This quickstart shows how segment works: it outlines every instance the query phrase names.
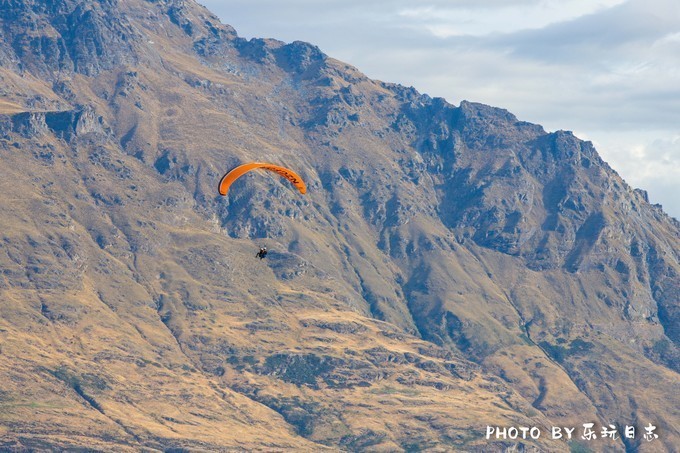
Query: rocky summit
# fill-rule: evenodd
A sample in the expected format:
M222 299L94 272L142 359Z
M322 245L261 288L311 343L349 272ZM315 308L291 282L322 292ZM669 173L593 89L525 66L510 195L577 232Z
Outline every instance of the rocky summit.
M648 201L644 191L631 188L599 156L593 145L566 131L549 132L502 109L467 101L456 106L403 86L373 80L308 43L243 38L193 0L0 0L0 450L193 451L676 451L680 441L680 224ZM219 180L231 168L248 161L271 162L293 168L308 184L305 196L276 174L254 171L238 180L225 198L216 193ZM552 439L551 427L574 427L574 436ZM262 244L271 251L263 261L254 257ZM590 422L598 439L581 435ZM522 435L519 428L531 428L540 435Z

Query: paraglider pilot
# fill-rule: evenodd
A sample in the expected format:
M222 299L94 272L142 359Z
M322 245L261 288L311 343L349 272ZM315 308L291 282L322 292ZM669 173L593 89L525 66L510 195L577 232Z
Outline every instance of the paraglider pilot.
M265 257L267 254L267 250L266 246L262 247L261 247L259 251L256 255L256 257L258 257L261 259L265 258Z

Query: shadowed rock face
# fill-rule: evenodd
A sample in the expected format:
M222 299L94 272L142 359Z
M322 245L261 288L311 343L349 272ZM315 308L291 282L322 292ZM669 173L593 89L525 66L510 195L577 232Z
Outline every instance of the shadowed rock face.
M56 71L75 72L91 76L103 70L112 69L122 64L135 64L136 58L133 46L141 37L120 11L118 1L87 2L70 0L52 1L31 0L27 1L13 1L9 0L4 2L0 15L6 46L5 53L21 68L50 80Z
M598 155L593 146L564 131L548 132L501 109L465 101L459 107L401 86L373 81L307 43L242 38L193 1L0 1L0 182L2 186L0 254L0 376L7 385L0 393L0 444L3 448L202 449L392 450L514 448L570 449L566 443L548 440L490 443L484 439L485 426L579 426L583 423L658 425L660 437L653 451L671 451L680 441L677 422L680 331L680 225L647 200L643 191L631 189ZM217 195L218 180L231 167L250 160L279 162L299 171L310 189L303 197L276 175L255 173L240 178L225 199ZM644 449L638 441L588 444L593 450ZM265 261L253 258L261 244L271 250Z

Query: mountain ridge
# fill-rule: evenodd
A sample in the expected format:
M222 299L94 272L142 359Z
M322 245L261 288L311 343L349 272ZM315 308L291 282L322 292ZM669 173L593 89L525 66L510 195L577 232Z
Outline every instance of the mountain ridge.
M3 2L0 76L5 97L0 124L5 200L3 208L3 355L11 360L1 371L13 383L0 402L8 411L0 420L0 437L6 446L129 448L261 448L334 449L485 448L485 424L579 425L588 421L659 425L668 452L678 437L676 411L680 280L678 224L628 186L597 154L593 146L564 131L549 133L501 109L465 101L458 107L403 86L372 81L350 66L328 57L308 43L242 38L193 1ZM300 197L271 177L246 177L225 201L216 195L217 180L226 169L245 160L278 160L298 169L310 188L309 198ZM627 445L620 442L588 444L589 449L650 449L639 439ZM273 251L264 263L250 262L252 248L266 239ZM523 446L568 451L566 443L524 440ZM57 419L67 413L81 430L68 430ZM509 448L517 442L497 441L495 448ZM224 414L240 414L226 428ZM25 410L38 403L39 415Z

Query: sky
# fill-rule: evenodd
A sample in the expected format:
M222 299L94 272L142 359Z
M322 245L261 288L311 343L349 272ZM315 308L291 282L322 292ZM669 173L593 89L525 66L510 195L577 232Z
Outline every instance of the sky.
M592 141L603 158L633 187L648 190L650 202L663 204L665 211L680 220L680 0L288 0L198 0L245 38L274 38L287 42L301 40L317 45L325 54L353 65L371 78L410 86L433 97L442 97L456 106L462 99L505 108L522 120L542 125L547 131L569 130L582 139Z

